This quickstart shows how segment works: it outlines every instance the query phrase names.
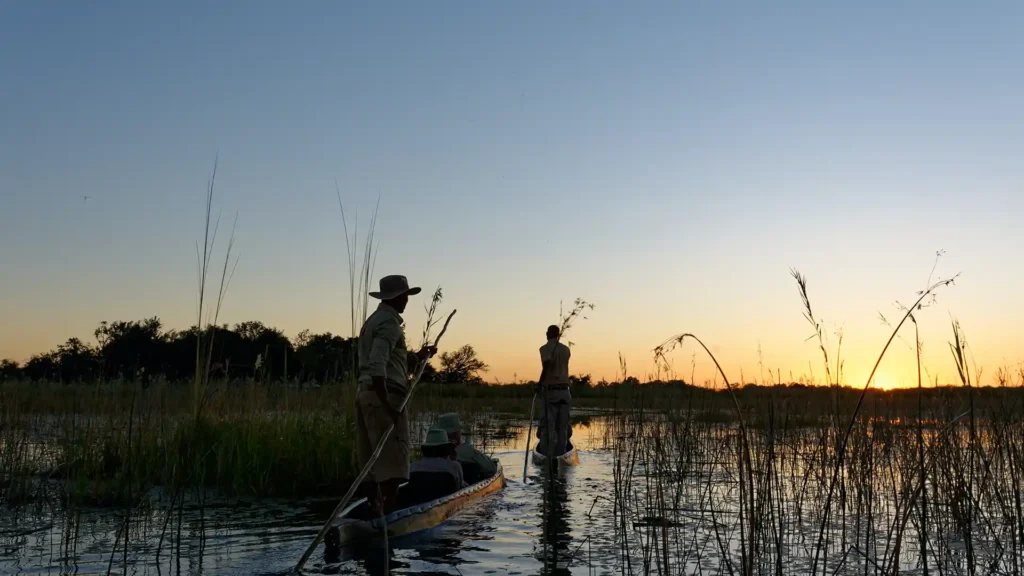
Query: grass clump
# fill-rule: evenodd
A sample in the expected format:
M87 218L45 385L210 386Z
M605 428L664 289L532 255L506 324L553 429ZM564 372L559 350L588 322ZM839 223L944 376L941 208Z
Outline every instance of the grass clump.
M157 486L171 490L193 487L213 488L228 496L266 496L299 497L336 492L352 475L353 432L351 406L352 390L339 387L315 390L269 390L261 386L224 387L214 384L215 393L197 419L191 411L189 387L167 385L134 392L120 385L79 392L63 405L44 389L23 387L18 393L6 386L3 397L27 409L23 412L4 411L0 431L0 477L8 486L16 480L39 485L34 492L22 489L8 494L13 500L45 495L41 485L59 480L62 498L96 504L110 504L130 499Z

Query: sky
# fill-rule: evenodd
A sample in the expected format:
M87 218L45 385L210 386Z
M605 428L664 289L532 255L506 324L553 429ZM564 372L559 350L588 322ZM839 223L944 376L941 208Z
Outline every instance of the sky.
M255 318L295 336L302 329L350 334L345 236L337 193L362 239L378 199L376 277L399 272L428 291L443 286L443 310L459 309L441 350L471 343L490 366L487 381L535 380L545 327L558 321L560 303L583 297L596 307L572 328L573 372L617 380L623 356L629 373L642 379L653 372L652 349L674 333L694 332L716 353L731 381L825 377L790 268L807 275L812 303L834 350L841 332L846 384L863 385L890 332L878 315L893 319L931 280L959 275L919 316L927 380L949 382L955 374L948 346L951 318L961 321L976 364L986 376L1024 361L1023 266L1024 158L1024 5L1016 2L503 2L278 2L74 3L39 1L0 3L0 356L22 361L76 336L89 341L99 321L159 316L168 328L188 328L196 319L196 243L201 237L207 183L217 159L214 210L223 220L217 255L237 212L234 247L240 259L219 320L232 323ZM895 340L877 375L878 386L915 385L912 327ZM711 365L690 343L671 357L678 376L712 379ZM409 339L417 343L424 319L421 296L406 314Z

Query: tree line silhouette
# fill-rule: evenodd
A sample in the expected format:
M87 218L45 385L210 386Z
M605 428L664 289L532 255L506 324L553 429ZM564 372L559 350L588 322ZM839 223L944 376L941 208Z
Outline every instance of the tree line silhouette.
M158 379L169 381L187 381L195 377L197 346L200 328L194 326L185 330L165 330L159 317L135 321L101 322L94 332L96 343L92 344L73 337L49 352L35 355L22 365L10 360L0 361L0 380L22 380L90 383L105 380L148 381ZM356 362L357 338L345 338L328 332L315 334L305 329L290 340L281 330L258 321L249 321L207 328L213 337L212 378L326 383L349 378ZM457 369L467 367L466 358L475 359L475 352L468 345L450 357L461 361L450 365L441 359L445 368L440 375L432 365L427 366L423 377L428 381L475 376L475 372L457 374ZM478 360L468 363L469 369L485 370L487 366Z

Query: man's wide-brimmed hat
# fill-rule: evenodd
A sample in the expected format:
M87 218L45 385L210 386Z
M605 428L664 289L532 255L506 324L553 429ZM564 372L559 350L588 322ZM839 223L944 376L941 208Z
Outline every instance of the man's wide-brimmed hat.
M428 431L422 446L425 447L455 446L453 442L451 442L446 431L438 428L433 428Z
M389 275L380 279L379 284L379 291L368 293L371 297L382 300L389 300L406 294L411 295L415 295L421 293L421 288L417 287L410 287L406 277L401 275Z
M462 432L462 425L458 414L454 413L447 413L440 416L436 426L436 428L444 430L448 435Z

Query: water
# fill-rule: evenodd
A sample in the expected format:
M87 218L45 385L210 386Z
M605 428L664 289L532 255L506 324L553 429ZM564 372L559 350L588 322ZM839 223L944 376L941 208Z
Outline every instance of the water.
M307 565L305 572L331 574L382 574L389 565L391 574L617 574L611 500L600 496L611 493L612 451L601 448L603 431L598 421L574 425L573 440L581 451L581 466L564 472L546 501L540 471L530 464L530 479L523 483L525 429L509 439L484 441L503 465L508 486L502 491L471 504L437 529L393 541L390 557L381 549L363 551L358 556L336 564L325 564L321 546ZM166 504L133 514L125 550L123 510L89 509L70 515L49 507L15 510L0 521L0 574L108 574L162 575L167 574L288 574L337 501L294 502L269 500L228 502L208 500L201 510L194 496L178 518L177 508L169 518Z
M508 483L503 491L476 501L434 530L394 540L389 553L382 546L365 548L340 563L326 563L321 545L305 568L311 574L546 574L550 575L659 574L667 562L673 574L726 574L740 571L741 545L735 427L710 424L674 429L662 417L647 415L632 423L606 416L583 417L573 427L573 442L580 450L580 466L563 471L550 490L533 464L524 482L523 468L526 431L507 418L481 417L474 424L483 432L472 439L478 448L499 458ZM129 513L119 508L64 510L52 500L24 508L0 508L0 574L72 574L195 575L288 574L336 504L336 500L285 501L281 500L227 501L205 494L190 494L185 506L172 506L156 492L151 506ZM897 565L904 574L921 574L917 512L907 513L916 479L914 435L880 430L856 438L874 447L865 458L856 444L834 500L818 569L830 574L880 574ZM755 573L807 574L814 563L831 463L821 457L828 440L821 429L795 429L780 437L771 452L774 465L765 468L769 452L762 438L754 443L754 473L761 495L768 477L774 497L762 513L772 521L761 525ZM937 451L929 476L929 565L941 565L945 574L969 573L968 550L979 568L999 574L1014 573L1021 550L1009 498L1014 492L1010 471L991 452L967 478L978 485L979 505L970 512L970 546L962 536L963 511L957 512L957 468L972 460L951 457L974 452ZM893 537L895 527L905 531L901 540Z

